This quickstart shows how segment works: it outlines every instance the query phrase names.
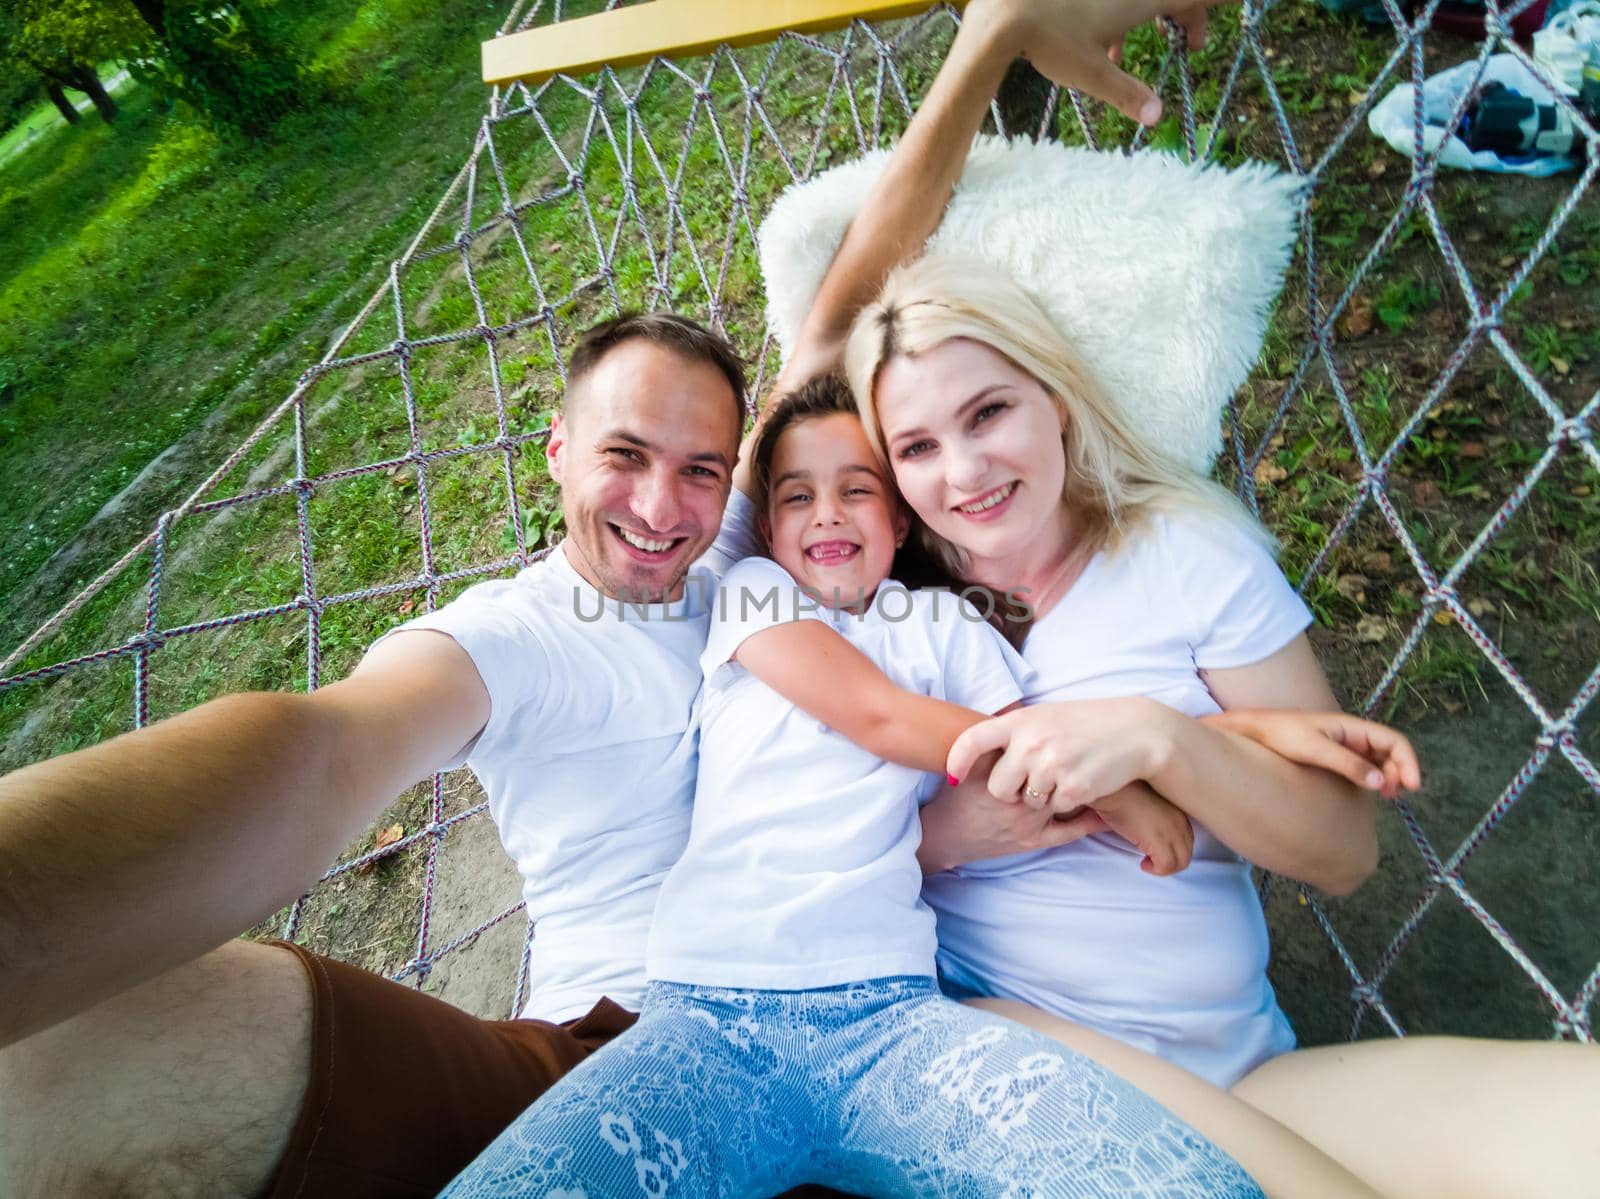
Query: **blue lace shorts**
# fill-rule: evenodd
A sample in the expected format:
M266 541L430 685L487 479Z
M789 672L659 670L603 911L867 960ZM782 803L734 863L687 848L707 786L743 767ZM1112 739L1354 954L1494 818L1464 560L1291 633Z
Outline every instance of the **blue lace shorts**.
M551 1199L770 1196L804 1183L820 1183L865 1196L1118 1197L1261 1197L1263 1193L1236 1162L1154 1101L1100 1066L1032 1030L941 996L931 978L894 978L811 991L766 991L651 984L637 1025L583 1062L518 1118L443 1193L447 1196L547 1196Z

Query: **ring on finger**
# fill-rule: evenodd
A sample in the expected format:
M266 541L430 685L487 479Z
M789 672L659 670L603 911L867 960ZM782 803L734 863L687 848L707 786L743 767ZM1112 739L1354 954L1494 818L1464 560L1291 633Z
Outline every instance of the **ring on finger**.
M1046 797L1047 793L1036 789L1030 785L1024 787L1024 793L1029 797L1035 799L1042 799Z

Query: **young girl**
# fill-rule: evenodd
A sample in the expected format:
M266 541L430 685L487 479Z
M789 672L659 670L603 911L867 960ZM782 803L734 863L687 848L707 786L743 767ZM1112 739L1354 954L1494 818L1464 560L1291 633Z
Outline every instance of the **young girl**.
M1017 702L1028 669L971 605L943 591L909 591L887 577L908 524L841 380L820 379L780 402L766 421L754 457L757 510L773 559L747 558L724 577L704 657L699 778L690 842L659 897L647 968L652 982L637 1026L588 1060L528 1110L447 1190L446 1195L769 1195L812 1181L867 1194L1255 1196L1262 1193L1238 1165L1157 1104L1092 1063L1028 1029L941 997L934 979L934 917L919 897L918 802L931 796L952 741L970 725ZM1096 804L1099 818L1138 845L1152 874L1180 869L1189 859L1189 822L1148 789L1130 788Z

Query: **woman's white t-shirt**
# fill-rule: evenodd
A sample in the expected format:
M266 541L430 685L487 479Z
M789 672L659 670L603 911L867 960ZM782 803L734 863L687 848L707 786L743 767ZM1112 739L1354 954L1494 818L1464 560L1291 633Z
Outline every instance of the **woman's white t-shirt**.
M1140 853L1112 834L1091 837L1059 849L978 862L927 879L923 894L938 915L939 968L949 991L1018 999L1113 1035L1225 1086L1295 1042L1267 980L1268 936L1248 865L1197 824L1193 863L1178 875L1158 879L1139 871ZM1238 528L1199 516L1155 518L1115 552L1096 555L1065 597L1033 626L1022 653L1037 673L1026 703L1145 695L1196 718L1220 711L1198 672L1260 662L1290 642L1310 624L1310 614L1263 547Z
M935 918L920 897L918 804L938 789L938 777L883 760L811 717L731 660L739 645L754 633L795 620L820 620L835 629L904 689L992 713L1019 700L1031 671L969 604L946 591L909 591L891 581L884 583L863 615L825 609L806 598L784 568L766 558L747 558L723 577L703 657L698 776L688 846L661 888L645 966L649 978L692 984L771 989L810 989L881 977L934 974Z

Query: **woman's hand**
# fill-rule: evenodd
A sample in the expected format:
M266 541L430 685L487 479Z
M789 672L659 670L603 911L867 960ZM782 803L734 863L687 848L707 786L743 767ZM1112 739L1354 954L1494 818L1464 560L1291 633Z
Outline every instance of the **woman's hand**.
M1402 788L1413 792L1421 787L1420 765L1414 748L1405 736L1387 726L1340 712L1311 712L1268 709L1236 709L1203 718L1203 722L1248 737L1284 758L1300 764L1319 767L1348 780L1356 786L1378 792L1388 799L1396 799Z
M1114 63L1119 58L1123 35L1134 27L1167 14L1184 28L1191 47L1204 42L1207 9L1226 0L1172 3L1168 0L971 0L967 19L993 23L1009 41L1013 55L1027 58L1038 71L1060 85L1076 89L1112 104L1128 117L1152 126L1161 116L1161 102L1150 86L1119 70Z
M1000 758L988 775L987 791L996 799L1018 801L1031 808L1068 813L1156 773L1170 749L1169 721L1187 719L1156 701L1140 697L1036 704L980 723L956 738L947 760L947 770L952 779L965 779L982 755L1000 750Z
M981 770L959 787L946 788L936 799L922 808L923 833L917 856L925 874L933 874L973 861L1061 846L1106 829L1105 821L1091 808L1065 818L1048 809L1031 808L1017 802L997 799L988 792Z

